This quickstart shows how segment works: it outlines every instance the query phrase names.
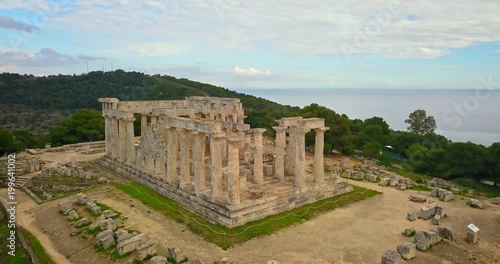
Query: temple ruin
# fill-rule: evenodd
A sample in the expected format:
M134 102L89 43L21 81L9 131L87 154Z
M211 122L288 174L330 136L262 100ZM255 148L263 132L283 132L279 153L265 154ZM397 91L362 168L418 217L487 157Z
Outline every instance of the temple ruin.
M188 97L184 100L140 101L120 101L115 98L99 98L105 120L105 156L99 161L105 166L116 171L133 180L145 185L170 198L211 220L229 227L235 227L274 214L350 191L352 187L341 181L334 175L325 175L323 160L324 133L327 129L322 118L310 118L294 117L277 120L277 126L273 127L276 133L276 138L273 144L263 146L263 128L252 128L244 122L245 116L240 99L230 98L202 97ZM315 131L314 163L309 166L306 160L305 135L310 131ZM134 119L141 117L140 135L134 135Z

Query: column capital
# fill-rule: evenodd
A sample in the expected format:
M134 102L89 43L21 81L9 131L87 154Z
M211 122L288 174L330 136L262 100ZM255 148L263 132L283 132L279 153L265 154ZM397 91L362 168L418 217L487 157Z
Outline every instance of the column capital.
M273 126L272 128L277 132L284 132L286 129L286 127L278 126Z
M311 130L303 127L290 127L289 130L290 128L290 133L294 134L303 135L304 135L310 131Z
M329 130L329 127L324 127L315 129L313 130L317 132L319 131L320 132L326 132L324 131Z
M212 133L214 134L210 134L210 138L216 140L221 140L225 138L226 137L224 133Z
M234 145L235 144L239 144L237 143L241 142L242 139L240 138L228 138L225 140L229 143Z
M264 128L255 128L251 130L254 134L261 134L265 132L267 130Z

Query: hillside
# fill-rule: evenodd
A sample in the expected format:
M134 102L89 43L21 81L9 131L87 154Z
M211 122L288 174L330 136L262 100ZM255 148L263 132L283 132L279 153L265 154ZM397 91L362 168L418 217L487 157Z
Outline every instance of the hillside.
M136 72L127 72L120 70L111 72L93 72L81 75L63 75L40 77L7 73L0 74L0 110L2 114L0 118L0 128L13 129L25 129L35 132L44 132L78 109L87 108L99 110L100 106L96 99L100 97L115 97L121 100L169 100L182 99L188 96L205 96L232 97L241 99L246 112L271 112L286 115L291 112L295 112L299 109L283 105L261 98L228 90L224 88L185 79L178 79L172 76L146 75Z

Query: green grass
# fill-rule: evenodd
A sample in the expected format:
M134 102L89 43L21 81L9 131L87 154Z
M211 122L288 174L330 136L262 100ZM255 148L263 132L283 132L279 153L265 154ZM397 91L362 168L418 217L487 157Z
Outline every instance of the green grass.
M10 234L9 235L10 229L7 223L7 215L0 206L0 215L4 214L4 220L0 222L0 263L6 263L19 264L30 263L31 259L28 253L22 246L19 240L16 239L16 248L14 257L7 253L11 250L7 246L9 242L7 238ZM16 234L16 238L17 238L18 234Z
M410 190L423 191L431 191L431 188L428 187L424 185L415 185L417 186L413 186L409 188Z
M166 217L182 223L194 233L224 249L228 248L256 237L270 235L278 230L310 219L323 212L332 210L376 195L381 193L375 191L355 186L353 192L340 195L311 204L262 219L231 229L219 224L215 224L211 223L201 216L182 207L175 202L142 185L136 183L124 184L115 183L114 185L119 189L139 200L144 204L154 210L161 213Z
M489 198L496 197L500 196L500 187L496 187L483 184L477 182L473 179L467 178L459 178L451 181L451 182L463 187L464 187L464 192L460 194L465 196L472 197L472 196L467 194L467 189L471 189L475 191L476 192L482 193L484 196Z
M24 228L20 227L19 230L26 238L29 242L35 254L36 254L40 261L40 263L47 264L55 264L55 263L51 258L45 251L40 242L37 238Z

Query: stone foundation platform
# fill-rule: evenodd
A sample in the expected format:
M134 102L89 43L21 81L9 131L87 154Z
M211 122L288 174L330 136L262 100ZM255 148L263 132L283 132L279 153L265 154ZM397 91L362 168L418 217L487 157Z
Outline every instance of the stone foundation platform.
M249 222L261 219L267 216L280 213L338 195L352 191L353 187L344 182L338 182L336 178L325 178L323 184L316 184L306 181L305 185L299 189L294 186L294 177L287 177L282 181L266 176L263 184L246 183L246 188L240 190L241 200L240 204L234 205L227 203L227 196L217 201L212 200L210 189L195 194L193 187L179 188L179 183L168 183L166 177L161 177L142 172L136 168L103 156L99 161L100 164L138 183L142 184L179 203L189 209L203 216L213 223L218 223L231 228L243 225ZM228 187L223 183L224 188Z

